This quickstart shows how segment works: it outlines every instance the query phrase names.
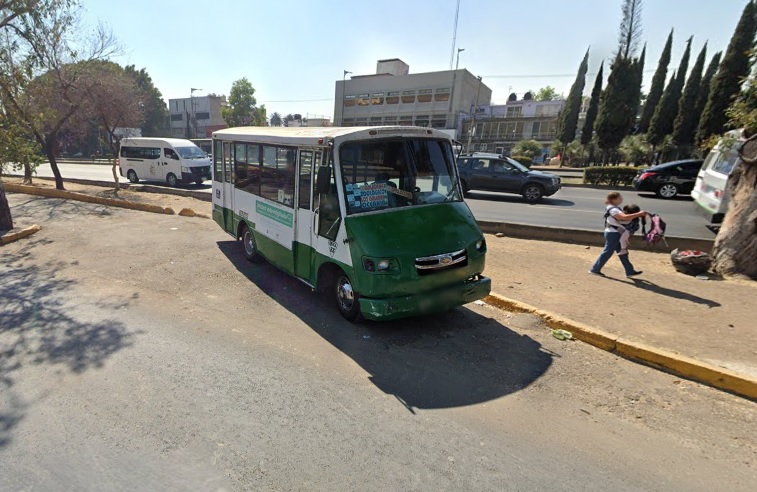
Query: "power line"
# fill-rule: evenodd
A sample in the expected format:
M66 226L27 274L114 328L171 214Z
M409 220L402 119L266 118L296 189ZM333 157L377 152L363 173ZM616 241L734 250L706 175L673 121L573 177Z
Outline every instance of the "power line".
M332 101L335 97L329 97L331 98L313 99L288 100L272 100L260 101L260 103L284 103L307 102L313 102Z
M515 75L484 75L481 77L490 79L495 78L543 78L566 77L575 77L577 73L570 73L568 74L537 74ZM644 73L654 73L656 70L645 70ZM598 74L595 72L593 73L587 73L587 76L594 75Z

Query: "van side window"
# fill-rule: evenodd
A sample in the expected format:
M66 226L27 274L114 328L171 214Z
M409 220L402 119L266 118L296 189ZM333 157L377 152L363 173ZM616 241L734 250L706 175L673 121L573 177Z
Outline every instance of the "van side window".
M215 140L213 144L214 146L213 158L214 160L214 170L213 177L214 181L221 182L223 181L223 167L222 169L223 143L219 140Z
M163 149L164 153L164 156L169 159L178 160L179 160L179 156L178 155L173 149L169 148L165 148Z

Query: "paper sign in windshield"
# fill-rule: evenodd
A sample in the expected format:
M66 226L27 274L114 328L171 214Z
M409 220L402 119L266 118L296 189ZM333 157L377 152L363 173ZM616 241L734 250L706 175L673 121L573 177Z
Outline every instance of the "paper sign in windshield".
M386 183L372 183L359 188L360 192L360 199L363 208L388 207L388 192Z

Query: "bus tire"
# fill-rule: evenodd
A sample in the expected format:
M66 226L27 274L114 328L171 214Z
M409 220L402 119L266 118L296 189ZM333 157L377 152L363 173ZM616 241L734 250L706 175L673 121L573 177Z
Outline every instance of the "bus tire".
M360 316L359 294L353 288L352 282L349 278L343 271L339 270L334 277L333 290L337 307L343 317L350 322L355 322L359 320Z
M176 175L172 173L169 173L166 178L167 184L172 187L176 186L178 182Z
M139 179L136 173L133 169L129 169L131 170L128 170L127 175L128 180L132 183L136 183L140 180Z
M259 260L259 256L255 240L251 230L247 225L243 225L240 233L240 237L242 242L244 254L246 259L251 262L255 262Z

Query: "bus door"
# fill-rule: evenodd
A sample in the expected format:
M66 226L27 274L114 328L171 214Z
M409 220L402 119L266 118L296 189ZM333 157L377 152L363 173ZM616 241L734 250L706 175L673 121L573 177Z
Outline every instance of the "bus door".
M224 227L226 231L232 234L236 234L233 223L234 215L234 205L233 201L234 195L234 185L233 172L234 166L233 162L234 156L234 145L229 142L223 142L223 174L222 197L223 217Z
M213 140L214 147L213 158L213 175L212 188L213 220L225 229L223 209L223 143L219 140Z
M314 193L316 172L322 161L322 149L300 149L299 154L298 165L296 217L295 224L295 241L294 246L295 274L300 277L309 281L313 279L314 249L316 245L316 238L315 221L316 215L314 211L317 206L317 198Z

